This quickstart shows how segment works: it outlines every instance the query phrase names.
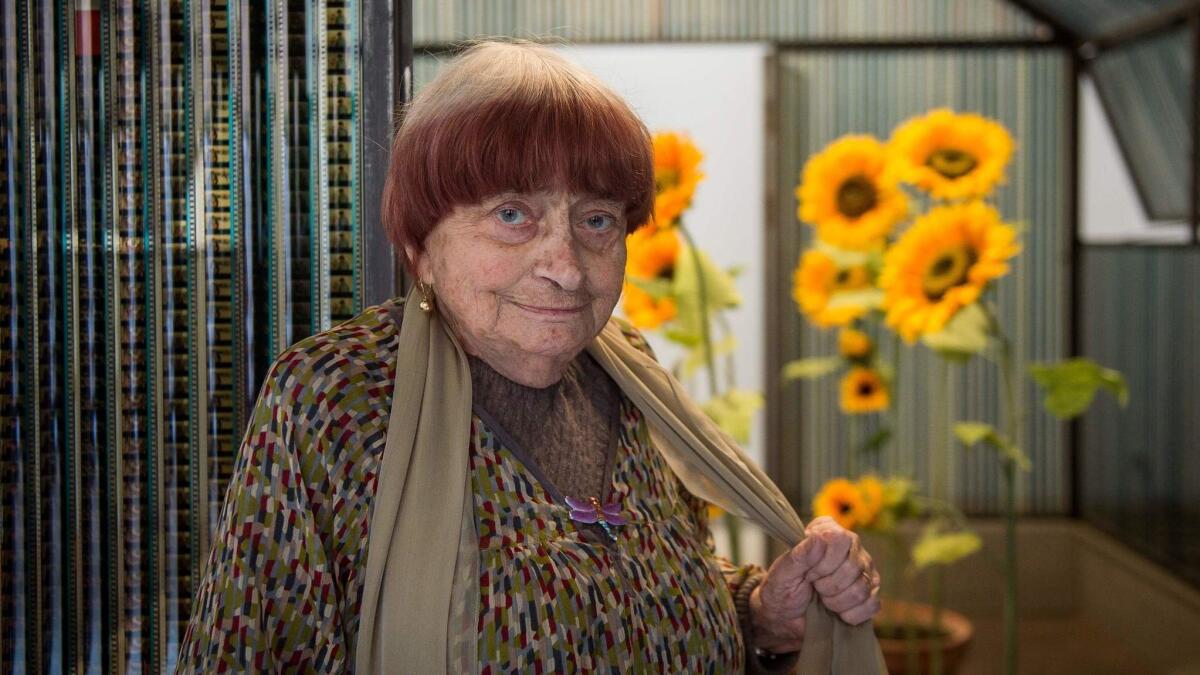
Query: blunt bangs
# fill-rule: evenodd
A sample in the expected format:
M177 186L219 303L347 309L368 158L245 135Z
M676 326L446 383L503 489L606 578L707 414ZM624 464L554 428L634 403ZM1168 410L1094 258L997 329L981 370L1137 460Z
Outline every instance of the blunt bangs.
M476 203L502 192L563 188L621 202L629 233L651 218L654 196L653 153L649 131L627 104L594 76L547 47L525 41L501 42L487 41L470 47L420 92L410 104L392 146L382 205L383 226L401 254L406 246L419 253L433 227L456 206ZM413 262L403 256L411 274Z

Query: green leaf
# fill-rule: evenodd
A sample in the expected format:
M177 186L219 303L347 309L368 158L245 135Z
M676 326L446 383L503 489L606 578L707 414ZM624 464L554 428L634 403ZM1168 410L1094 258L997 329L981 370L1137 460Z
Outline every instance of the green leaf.
M1031 461L1026 454L1009 439L997 431L992 425L978 422L960 422L955 425L954 430L955 435L963 444L969 448L981 443L985 443L998 451L1002 459L1013 464L1023 472L1030 472L1032 468Z
M787 363L783 369L783 376L786 381L798 379L816 379L836 371L843 363L841 356L831 356L829 357L816 357L794 360Z
M957 438L965 445L969 447L987 439L995 439L998 435L995 429L990 424L975 422L960 422L955 425L954 431Z
M678 256L674 273L672 295L676 298L677 316L673 323L676 328L688 334L700 335L704 333L703 323L705 316L701 309L707 309L707 319L712 322L712 316L716 311L739 306L742 301L732 276L715 265L703 251L697 250L694 256L691 247L683 245ZM706 308L701 307L700 292L700 280L702 275L705 286ZM698 256L699 266L695 263Z
M932 565L949 565L980 550L982 543L978 535L970 531L940 532L934 524L924 528L921 538L912 548L912 559L918 570Z
M763 406L763 396L755 391L740 389L733 389L720 396L709 400L701 406L713 421L737 441L744 444L749 441L751 424L754 412Z
M864 453L873 454L878 453L883 446L885 446L892 436L891 428L882 427L878 429L864 444L861 449Z
M683 361L682 370L684 377L691 377L698 369L708 365L705 346L701 343L692 348ZM730 335L713 345L713 360L732 352L736 347L737 343L735 335Z
M675 328L669 328L662 331L663 336L678 344L691 348L701 344L703 340L702 336Z
M976 303L963 308L950 319L941 332L924 335L921 341L944 357L956 360L965 360L983 351L987 346L990 334L987 315Z
M673 285L671 279L659 278L648 279L634 276L627 276L626 278L631 284L644 291L656 300L671 296L673 292Z
M1044 407L1052 414L1061 419L1069 419L1080 415L1089 408L1098 390L1104 388L1115 396L1122 407L1127 406L1129 394L1127 384L1119 371L1105 368L1087 358L1076 358L1056 363L1031 364L1029 368L1034 380L1045 392Z
M841 268L865 265L870 265L873 260L873 254L869 252L853 251L840 248L823 241L817 240L813 248L824 254L834 261L837 266Z
M869 309L876 309L882 306L884 295L883 291L875 288L867 288L853 291L840 291L831 295L827 304L828 309L836 309L845 306L850 306L854 307L863 306Z

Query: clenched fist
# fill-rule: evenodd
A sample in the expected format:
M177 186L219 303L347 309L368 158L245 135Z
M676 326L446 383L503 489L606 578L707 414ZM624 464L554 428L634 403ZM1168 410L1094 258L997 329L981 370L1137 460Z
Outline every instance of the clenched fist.
M875 616L880 608L879 593L880 577L868 552L862 548L858 534L843 528L828 515L813 519L807 526L805 539L773 562L764 581L750 595L750 608L755 647L778 653L799 651L803 640L805 627L805 612L814 595L819 595L824 605L847 623L857 625Z

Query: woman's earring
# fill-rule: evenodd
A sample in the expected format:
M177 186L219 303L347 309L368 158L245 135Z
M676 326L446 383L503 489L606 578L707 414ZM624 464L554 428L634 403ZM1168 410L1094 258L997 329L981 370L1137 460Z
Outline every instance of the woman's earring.
M419 302L419 308L427 314L433 312L433 304L428 292L429 286L423 282L417 281L417 288L423 298Z

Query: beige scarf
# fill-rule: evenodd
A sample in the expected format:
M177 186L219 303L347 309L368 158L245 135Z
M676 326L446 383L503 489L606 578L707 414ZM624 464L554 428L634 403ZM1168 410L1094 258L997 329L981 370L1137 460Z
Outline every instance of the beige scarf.
M467 357L438 314L422 312L410 292L401 325L394 390L386 444L373 505L357 644L356 671L362 673L476 673L476 624L478 596L478 555L468 461L472 395ZM671 374L625 339L611 321L587 349L646 417L656 447L690 492L728 511L754 521L778 541L793 546L805 536L802 521L773 482L694 404ZM809 605L799 671L804 674L871 675L887 672L870 622L850 627L817 601Z

